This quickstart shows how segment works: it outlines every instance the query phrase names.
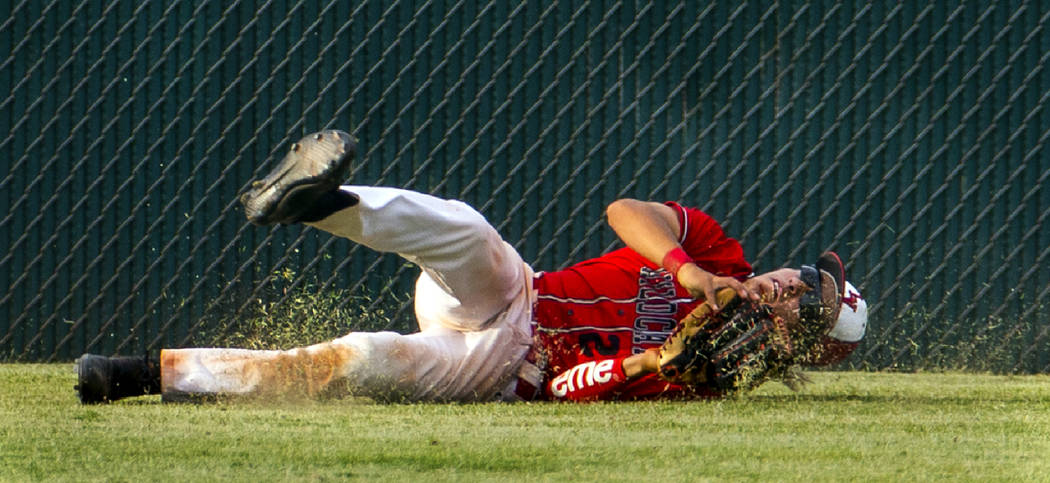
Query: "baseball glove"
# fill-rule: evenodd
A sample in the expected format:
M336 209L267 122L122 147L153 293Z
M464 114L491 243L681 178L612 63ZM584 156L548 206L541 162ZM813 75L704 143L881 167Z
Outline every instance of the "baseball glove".
M701 304L679 322L675 330L660 348L659 371L662 378L670 382L695 388L706 387L723 392L737 392L753 388L770 378L785 374L792 367L799 352L796 342L792 340L787 324L767 306L742 300L734 290L726 288L717 293L718 305L723 308L715 312L707 302Z

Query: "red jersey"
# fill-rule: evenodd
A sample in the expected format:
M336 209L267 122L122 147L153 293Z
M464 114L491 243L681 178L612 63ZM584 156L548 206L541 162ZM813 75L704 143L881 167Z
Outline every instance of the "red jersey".
M636 399L677 397L690 394L683 387L665 382L654 373L623 384L622 359L661 345L681 319L699 303L665 270L629 248L622 248L558 271L538 273L533 283L539 296L533 313L540 358L545 360L543 398L562 399L567 391L577 391L588 382L614 383L614 390L603 390L592 399ZM718 223L701 211L667 202L677 213L682 231L678 242L698 266L711 273L745 280L753 271L737 241L726 236Z

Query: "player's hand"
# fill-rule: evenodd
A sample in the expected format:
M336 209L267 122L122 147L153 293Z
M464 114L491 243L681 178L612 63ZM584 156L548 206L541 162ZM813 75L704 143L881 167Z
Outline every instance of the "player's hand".
M656 348L651 348L641 353L630 356L624 359L623 364L624 375L629 379L633 379L648 374L658 372L659 368L660 349Z
M767 274L761 274L747 280L742 284L751 292L757 294L760 302L771 303L775 301L777 297L777 283Z
M676 274L679 284L688 290L693 297L702 298L710 304L714 310L719 310L716 294L721 288L732 288L740 297L757 302L761 301L759 293L748 289L744 284L732 277L717 276L702 269L692 262L683 265Z

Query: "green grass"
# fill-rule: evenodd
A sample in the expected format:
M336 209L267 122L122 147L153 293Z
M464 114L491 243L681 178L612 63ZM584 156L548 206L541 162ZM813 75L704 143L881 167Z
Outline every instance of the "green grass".
M815 383L796 394L773 382L746 396L724 401L590 404L374 404L360 399L272 403L161 404L155 396L100 406L82 406L75 401L71 365L0 365L0 481L287 480L475 481L536 480L763 481L899 480L1047 481L1050 477L1050 377L846 372L812 373Z

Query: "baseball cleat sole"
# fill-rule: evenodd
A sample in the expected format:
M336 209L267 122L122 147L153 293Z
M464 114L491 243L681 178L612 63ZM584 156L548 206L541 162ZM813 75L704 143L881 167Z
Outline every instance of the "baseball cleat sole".
M299 222L325 194L338 188L348 174L357 150L356 140L348 133L336 130L326 130L306 136L294 144L276 168L261 180L253 182L251 189L241 195L240 200L244 207L248 220L257 225L285 224Z

